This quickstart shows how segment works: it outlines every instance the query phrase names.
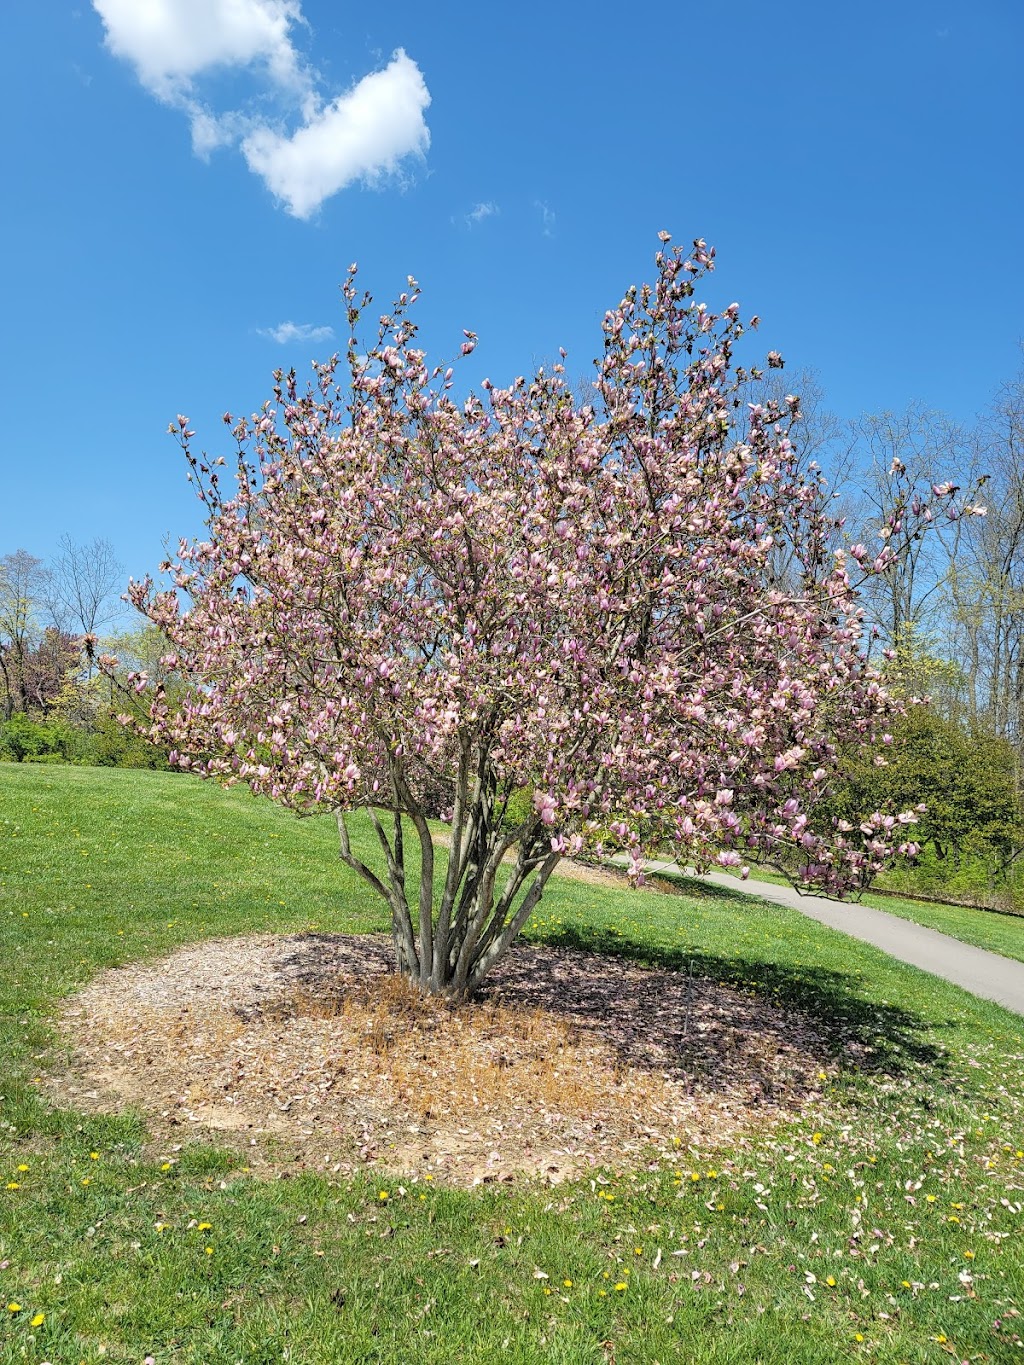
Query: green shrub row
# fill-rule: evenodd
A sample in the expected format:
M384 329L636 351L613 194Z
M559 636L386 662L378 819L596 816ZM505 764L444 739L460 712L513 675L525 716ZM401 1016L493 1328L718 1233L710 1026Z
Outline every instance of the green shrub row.
M61 718L40 719L18 712L0 724L0 762L66 763L73 765L165 770L169 766L166 752L133 734L119 723L113 710L105 709L98 712L87 727L75 725Z

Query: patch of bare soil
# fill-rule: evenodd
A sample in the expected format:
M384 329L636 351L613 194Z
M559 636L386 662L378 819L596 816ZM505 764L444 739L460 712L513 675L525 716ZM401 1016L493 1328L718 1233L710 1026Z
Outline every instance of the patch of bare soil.
M586 1166L634 1167L655 1149L716 1145L751 1127L791 1115L818 1092L828 1048L810 1022L707 980L641 968L615 958L519 944L490 982L482 999L460 1006L424 997L391 972L391 944L385 937L308 934L224 939L183 948L159 963L129 965L100 975L65 1007L61 1026L72 1051L71 1068L47 1086L54 1099L88 1109L139 1108L163 1142L184 1143L191 1135L244 1142L254 1158L345 1171L364 1164L466 1184L534 1173L555 1181Z

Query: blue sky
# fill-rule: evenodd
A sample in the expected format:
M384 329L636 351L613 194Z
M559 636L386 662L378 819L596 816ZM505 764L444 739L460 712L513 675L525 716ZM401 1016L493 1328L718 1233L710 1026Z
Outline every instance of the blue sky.
M352 259L382 305L414 274L422 282L421 335L431 357L451 357L466 326L482 338L466 374L503 381L568 348L570 372L582 374L599 348L599 318L631 282L645 278L662 227L684 242L700 234L719 249L715 290L762 316L758 350L780 349L791 368L815 367L831 406L847 417L922 400L967 421L1020 366L1024 319L1021 56L1024 51L1024 7L1019 0L777 4L488 6L478 4L357 6L322 0L37 1L3 10L4 210L0 216L1 332L7 399L0 509L0 554L21 546L46 558L61 535L109 538L132 575L157 567L164 537L197 533L202 523L167 422L187 412L210 452L228 452L218 414L254 410L269 394L270 370L329 355L343 329L337 289Z

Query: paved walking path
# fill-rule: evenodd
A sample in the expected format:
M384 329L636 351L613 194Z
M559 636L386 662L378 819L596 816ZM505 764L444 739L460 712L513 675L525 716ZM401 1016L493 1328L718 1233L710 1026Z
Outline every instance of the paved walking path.
M798 893L794 888L749 879L745 882L723 873L711 872L697 879L733 891L751 894L794 909L827 926L878 947L898 959L943 978L983 998L996 1002L1024 1016L1024 963L972 946L932 929L856 902L838 902L822 897ZM651 873L680 874L683 870L674 862L650 861L646 866Z

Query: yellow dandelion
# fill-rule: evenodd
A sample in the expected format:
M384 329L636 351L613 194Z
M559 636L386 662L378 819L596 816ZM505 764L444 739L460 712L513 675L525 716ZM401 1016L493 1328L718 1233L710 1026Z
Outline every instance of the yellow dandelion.
M7 1182L6 1188L12 1191L20 1189L20 1183L15 1181Z
M27 1164L23 1163L18 1165L17 1170L21 1173L26 1173L29 1171L29 1167Z
M15 1314L22 1312L22 1305L13 1301L7 1304L7 1309L10 1313Z
M826 1277L826 1284L831 1287L835 1287L837 1282L834 1276L830 1275Z
M197 1230L201 1231L208 1230L212 1229L212 1223L204 1221L199 1223Z
M615 1291L620 1292L625 1291L628 1287L626 1281L622 1281L615 1284L614 1287Z
M204 1249L205 1254L209 1256L213 1254L213 1248L210 1246L206 1246Z
M37 1312L33 1317L30 1322L31 1327L37 1328L43 1324L45 1320L45 1314L41 1312Z
M92 1182L92 1177L84 1177L81 1181L82 1186L89 1186Z
M573 1287L573 1281L569 1278L564 1278L563 1283L564 1287L570 1288Z
M815 1145L820 1145L824 1135L820 1132L816 1132L812 1134L812 1143Z
M378 1196L379 1200L383 1201L387 1201L389 1198L389 1191L380 1190Z

